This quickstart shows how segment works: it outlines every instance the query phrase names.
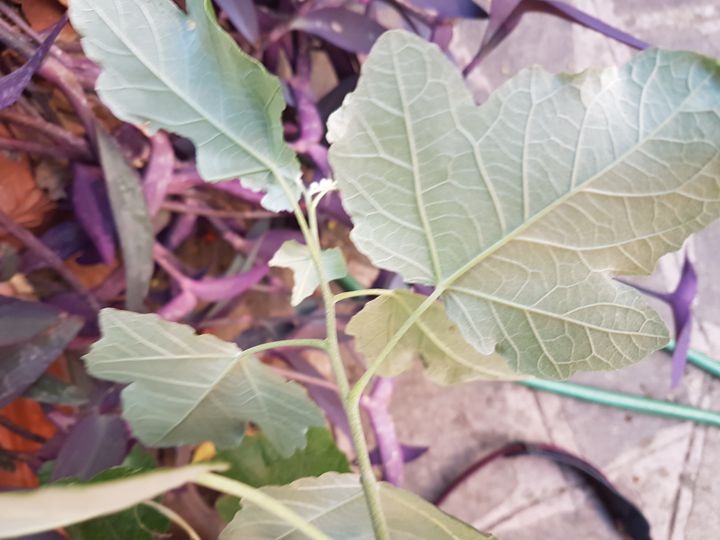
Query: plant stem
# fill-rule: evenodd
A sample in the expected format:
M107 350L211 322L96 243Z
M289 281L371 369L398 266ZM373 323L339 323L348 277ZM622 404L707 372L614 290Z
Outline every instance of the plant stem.
M241 351L243 355L254 354L273 349L285 347L311 347L325 350L327 347L326 341L318 339L288 339L260 344Z
M380 296L390 294L394 291L387 289L376 289L372 288L370 289L366 289L352 290L337 294L334 297L334 304L344 300L353 298L371 296Z
M142 502L142 504L151 508L164 516L183 530L191 540L201 540L200 536L183 517L168 507L151 500Z
M202 486L249 501L291 525L311 539L322 540L332 540L327 535L287 506L259 490L242 483L214 473L205 473L192 481Z
M322 264L319 241L319 235L315 205L308 205L310 209L309 219L312 237L307 239L320 280L320 285L324 303L327 333L328 353L332 367L336 377L341 397L348 419L351 435L356 452L362 485L374 532L377 540L390 540L389 530L385 516L383 512L379 492L379 486L370 460L369 453L362 424L359 399L355 402L351 397L349 382L340 353L337 335L335 300Z

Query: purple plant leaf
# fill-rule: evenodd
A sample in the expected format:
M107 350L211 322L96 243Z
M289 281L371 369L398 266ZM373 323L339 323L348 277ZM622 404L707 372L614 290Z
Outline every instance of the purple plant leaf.
M157 310L157 314L164 319L171 321L180 321L190 314L197 304L197 297L191 292L187 290L183 290L166 304Z
M78 223L71 221L66 221L55 225L43 233L39 238L40 241L62 259L66 259L76 254L86 251L88 248L92 250L88 237ZM23 255L21 261L21 268L22 272L27 273L49 266L47 260L33 251L26 251Z
M175 158L173 149L169 138L164 132L157 132L151 139L151 153L143 181L143 189L149 213L152 217L158 212L164 200L169 186L173 179L173 170Z
M439 16L446 18L487 18L488 15L484 9L471 0L410 0L413 5Z
M256 44L258 40L259 34L258 14L255 5L254 0L216 0L217 4L222 10L236 29L241 33L243 37L251 43Z
M44 299L45 304L54 306L65 312L83 318L84 324L78 334L86 337L96 337L99 333L97 322L97 313L88 303L86 299L75 291L66 291Z
M301 233L294 229L270 229L257 239L255 242L259 242L257 254L257 260L264 262L268 262L274 255L283 243L288 240L294 240L303 243L304 241Z
M686 254L680 278L674 291L667 293L655 291L633 283L628 284L637 290L647 295L665 302L671 309L675 331L675 348L672 358L671 386L675 389L681 380L687 363L687 356L691 340L693 319L692 306L698 291L698 278L694 266Z
M198 219L198 216L194 214L182 214L175 219L171 226L166 236L166 244L169 249L173 250L180 246L195 230Z
M389 408L393 390L393 379L381 377L377 379L366 405L365 409L368 414L375 437L385 480L394 485L398 486L402 485L404 474L404 462L402 449L399 441L393 420L389 412Z
M610 38L636 49L642 50L650 46L647 42L643 41L604 22L580 10L565 2L554 0L539 0L539 4L543 4L547 7L537 9L540 11L559 14L565 18L602 34Z
M426 453L430 447L406 445L402 444L400 446L404 463L409 463L417 459ZM371 463L374 465L381 465L381 459L379 447L375 447L369 454Z
M241 185L239 180L229 180L231 181L218 182L213 184L212 187L230 194L247 202L260 205L260 202L264 195L263 193L253 191L246 188Z
M129 434L124 421L119 416L92 414L81 419L72 427L57 456L51 477L53 481L65 478L72 478L86 481L91 479L97 474L111 467L121 464L127 454L130 444Z
M66 23L67 19L64 15L59 22L55 25L40 46L33 54L25 64L13 72L0 78L0 110L8 107L13 104L18 100L29 83L35 72L39 69L50 50L51 46Z
M0 296L0 348L21 343L46 330L57 321L60 314L59 310L42 303L22 301L11 297Z
M65 317L59 319L55 324L28 340L22 343L0 348L0 357L2 361L0 365L0 409L18 397L42 375L53 361L57 359L72 339L76 336L82 325L82 321L75 317Z
M19 266L19 259L18 254L15 248L9 244L0 243L0 282L6 281L16 274Z
M649 46L646 42L640 40L564 2L553 0L493 0L490 6L490 10L488 24L479 50L469 64L462 70L466 76L479 64L481 60L503 41L517 25L524 14L530 11L536 11L556 15L577 23L637 49L643 49Z
M368 53L376 40L386 29L374 20L363 15L343 8L322 8L310 12L295 19L291 25L291 29L303 31L321 38L344 50L356 53Z
M204 278L200 280L190 280L183 284L183 288L191 292L199 298L209 301L229 300L244 293L262 280L267 275L269 268L267 264L261 264L247 271L233 276L218 278Z
M104 264L110 264L114 261L116 252L115 231L110 204L103 180L102 171L98 168L75 163L73 170L72 202L77 220L83 228L97 250Z

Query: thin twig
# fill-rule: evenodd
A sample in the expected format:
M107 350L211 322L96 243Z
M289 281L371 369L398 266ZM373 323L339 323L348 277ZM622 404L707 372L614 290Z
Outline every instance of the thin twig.
M0 227L4 229L10 234L24 244L26 248L32 251L42 259L52 268L74 289L85 299L90 307L95 311L99 311L101 306L97 299L91 293L65 265L63 260L54 252L44 244L28 230L17 223L5 213L0 210Z
M74 154L84 159L90 159L92 155L86 143L83 139L68 132L59 126L46 121L38 116L30 116L11 111L5 110L0 112L0 120L31 129L39 132L71 149Z
M0 137L0 150L22 152L30 154L40 155L62 160L67 159L73 159L84 160L88 158L86 153L79 153L74 149L57 146L51 146L45 143L40 143L28 140Z

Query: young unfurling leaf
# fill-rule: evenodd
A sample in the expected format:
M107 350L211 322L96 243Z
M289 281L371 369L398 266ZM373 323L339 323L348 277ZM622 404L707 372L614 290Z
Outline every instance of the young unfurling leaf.
M320 283L320 277L312 259L309 247L294 240L287 240L280 248L269 262L270 266L290 268L293 272L294 282L291 299L291 303L294 307L313 293ZM330 248L322 251L320 255L324 271L328 280L338 279L346 275L347 271L342 252L339 248Z

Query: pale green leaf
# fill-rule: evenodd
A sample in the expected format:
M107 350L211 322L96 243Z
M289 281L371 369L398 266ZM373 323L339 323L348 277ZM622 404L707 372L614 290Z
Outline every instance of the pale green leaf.
M332 538L337 539L370 540L375 538L359 478L353 474L327 473L318 478L303 478L285 486L264 487L260 490L283 503ZM444 540L489 540L493 538L446 514L433 505L410 492L382 483L380 487L380 498L393 540ZM292 526L248 501L221 534L220 540L295 540L306 538Z
M515 380L519 376L511 370L503 358L497 354L484 355L476 351L462 336L457 326L449 320L442 304L435 302L417 321L394 348L379 370L380 375L391 377L398 375L409 368L415 358L419 355L427 376L438 384L451 384L478 379L495 380ZM355 348L368 358L375 358L398 329L426 298L406 290L396 290L390 294L379 297L367 303L350 321L346 327L346 333L355 337Z
M117 142L101 128L96 131L101 163L105 179L114 222L118 233L122 251L126 282L126 297L125 304L128 310L143 311L143 301L148 291L154 268L153 252L154 232L147 208L138 172L128 164Z
M358 87L330 121L330 158L345 206L354 221L353 240L378 266L399 272L407 281L432 284L465 338L482 354L500 353L520 372L563 378L578 370L616 369L638 361L667 342L667 329L638 293L611 279L618 274L650 273L660 255L678 248L686 237L720 216L720 117L718 113L720 71L716 62L696 54L651 50L639 54L625 67L586 71L579 75L551 75L537 67L523 71L495 92L484 105L476 107L457 70L435 45L400 30L384 33L364 64Z
M294 307L314 292L320 284L320 277L311 256L308 246L301 244L295 240L289 240L284 242L269 262L270 266L290 268L293 272L294 282L291 299L291 303ZM328 280L338 279L346 275L347 271L342 251L338 248L332 248L321 251L321 259L324 271Z
M207 181L218 181L238 177L251 189L268 192L262 203L272 211L291 208L276 176L283 178L296 197L300 191L300 170L293 151L284 143L280 116L284 106L278 79L267 73L261 64L241 51L234 41L219 28L211 11L203 0L189 0L187 16L170 0L73 0L70 4L70 18L74 28L82 35L84 52L103 67L96 86L99 96L118 118L141 125L147 130L167 129L191 139L197 147L199 173Z
M210 471L223 469L223 465L194 465L175 469L159 470L101 483L70 484L44 487L35 490L0 493L0 538L10 538L50 530L118 512L180 486Z
M163 447L212 441L219 447L230 447L241 443L248 421L258 425L280 454L287 456L305 445L305 434L309 427L325 425L323 416L302 387L295 383L286 381L253 356L244 354L236 345L223 341L212 335L196 335L190 326L166 321L153 314L140 314L104 308L100 314L101 339L94 344L84 358L89 372L96 377L130 385L122 391L123 415L130 423L134 434L146 445Z

